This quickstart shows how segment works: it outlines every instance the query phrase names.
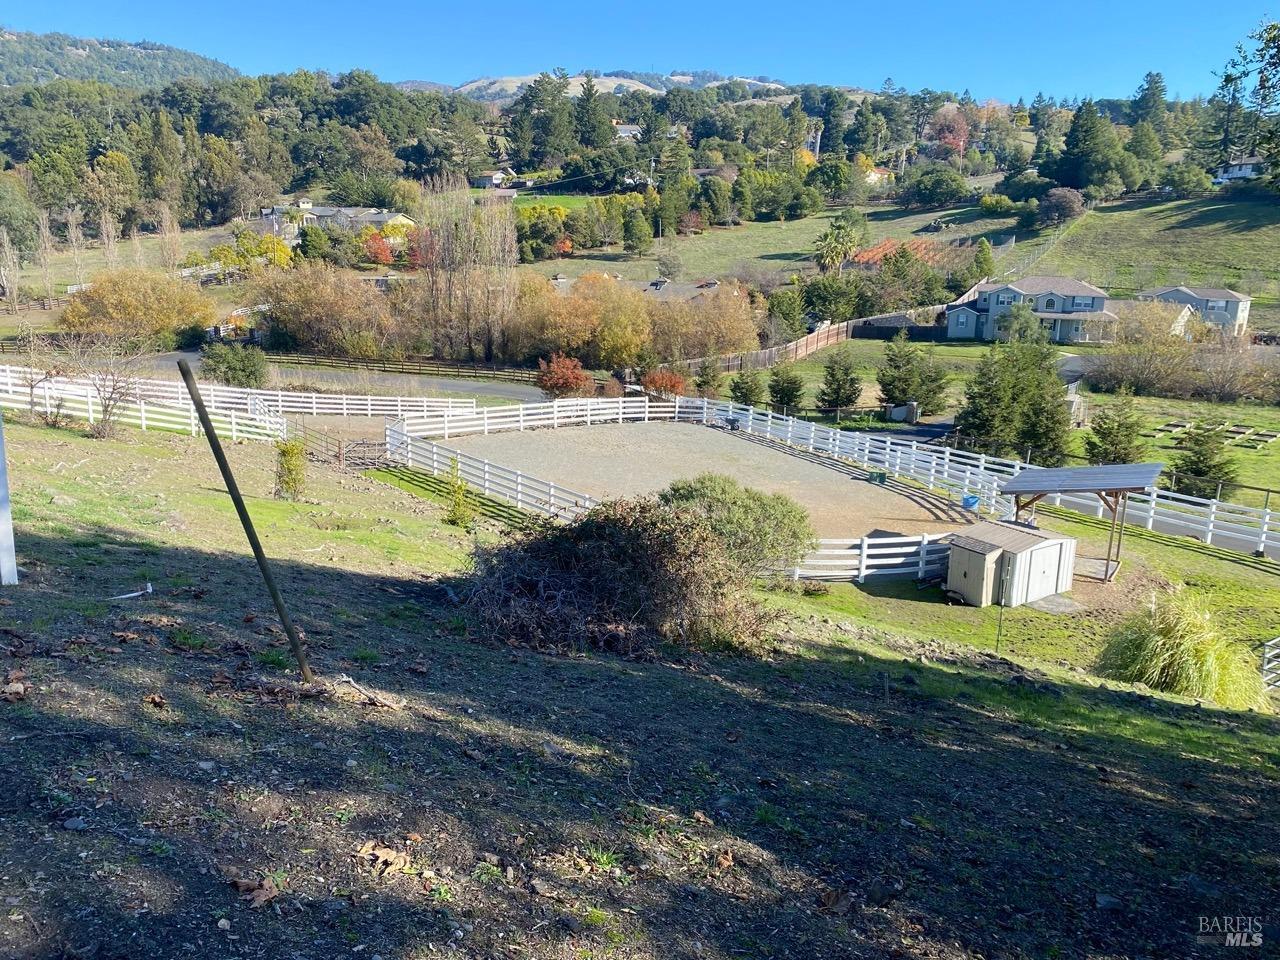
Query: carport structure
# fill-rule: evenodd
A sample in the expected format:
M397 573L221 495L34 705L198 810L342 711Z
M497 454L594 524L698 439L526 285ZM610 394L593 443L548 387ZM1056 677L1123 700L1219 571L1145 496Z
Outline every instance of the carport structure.
M1129 493L1143 493L1154 486L1165 465L1158 463L1141 463L1055 468L1027 468L1000 486L1000 493L1014 497L1014 518L1016 522L1022 509L1032 507L1044 497L1059 494L1095 494L1111 515L1111 522L1104 568L1104 582L1113 580L1119 568L1124 526Z

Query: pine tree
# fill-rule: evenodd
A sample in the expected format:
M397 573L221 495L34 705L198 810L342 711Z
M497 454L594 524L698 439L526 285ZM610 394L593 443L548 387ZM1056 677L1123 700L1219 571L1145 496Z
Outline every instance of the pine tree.
M883 401L897 405L916 401L920 415L931 415L942 412L946 405L945 391L949 376L931 352L927 352L918 344L909 342L905 329L886 345L885 360L876 373Z
M706 358L701 361L694 384L699 396L709 399L718 399L723 389L724 376L717 358Z
M750 406L757 406L761 404L766 394L764 382L760 371L752 369L743 369L731 381L729 390L731 399L734 403Z
M984 237L979 240L973 264L973 272L976 277L983 278L991 278L995 273L995 264L990 242Z
M980 361L973 375L966 385L964 402L955 419L956 432L967 446L998 454L1005 454L1013 450L1017 440L1017 425L1013 418L1013 385L1005 359L1006 347L994 343Z
M1131 110L1132 117L1135 122L1147 122L1157 129L1162 126L1167 110L1167 90L1163 75L1157 72L1147 72L1134 98Z
M785 409L798 407L804 398L804 377L789 363L781 363L772 368L769 375L768 390L771 401L774 405Z
M1146 426L1145 420L1137 412L1131 395L1122 391L1115 401L1101 408L1095 416L1090 427L1090 431L1084 438L1085 453L1089 462L1094 465L1144 462L1148 453L1148 446L1142 436Z
M1226 452L1224 432L1214 424L1200 424L1190 429L1182 436L1180 444L1181 452L1173 458L1170 468L1175 477L1174 490L1185 495L1209 499L1222 497L1238 479L1238 467Z
M615 138L607 111L591 76L586 76L581 91L575 106L575 123L577 137L582 146L590 148L602 148L611 144Z
M831 355L824 364L822 385L816 396L816 402L819 408L826 409L845 408L855 406L862 393L862 383L856 372L856 364L850 350L838 350Z

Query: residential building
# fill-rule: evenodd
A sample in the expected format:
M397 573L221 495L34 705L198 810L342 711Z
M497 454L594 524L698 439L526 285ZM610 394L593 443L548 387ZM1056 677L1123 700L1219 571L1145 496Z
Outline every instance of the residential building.
M865 182L871 186L876 186L885 184L892 180L894 176L893 171L884 167L876 166L866 172L865 177Z
M613 122L616 139L637 141L641 138L642 132L641 126L637 124L627 124L619 122L615 119Z
M1056 276L1028 276L1012 282L991 282L978 284L963 297L946 308L948 339L1006 340L1009 332L1007 316L1017 304L1026 303L1041 320L1053 342L1103 342L1113 339L1117 316L1109 309L1106 292L1082 281Z
M368 225L381 232L389 226L412 227L416 222L411 218L397 211L368 207L317 206L308 198L299 198L296 204L261 208L261 221L256 230L263 233L270 232L293 241L298 226L333 225L359 231Z
M1227 182L1235 180L1252 179L1260 176L1266 171L1266 160L1260 156L1249 156L1220 165L1216 171L1215 182Z
M1203 321L1219 328L1222 333L1233 336L1243 336L1247 330L1251 298L1226 288L1173 286L1142 291L1137 295L1139 300L1156 301L1187 304L1198 313Z

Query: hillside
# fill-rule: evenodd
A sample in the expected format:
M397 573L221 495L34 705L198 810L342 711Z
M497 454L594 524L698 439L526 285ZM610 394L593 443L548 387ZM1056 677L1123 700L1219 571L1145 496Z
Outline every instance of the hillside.
M638 91L659 96L672 87L712 87L736 80L742 81L751 90L767 87L781 89L780 83L753 78L727 77L702 71L685 72L666 75L625 71L613 71L609 73L593 75L598 90L620 95L630 91ZM481 101L496 102L512 100L536 78L537 74L477 78L453 89L457 92ZM586 78L586 73L569 77L568 95L577 97ZM399 85L406 88L425 82L407 81Z
M1130 296L1139 289L1166 284L1183 284L1230 287L1255 298L1250 325L1260 329L1280 329L1280 206L1273 201L1214 197L1158 203L1140 202L1105 205L1089 212L1073 225L1036 265L1035 273L1062 274L1085 278L1119 296Z
M33 83L44 83L59 79L95 81L136 88L158 87L182 78L193 78L203 81L228 80L238 75L237 71L223 63L185 50L145 41L134 42L106 39L79 38L57 33L40 34L0 30L0 85L10 86Z

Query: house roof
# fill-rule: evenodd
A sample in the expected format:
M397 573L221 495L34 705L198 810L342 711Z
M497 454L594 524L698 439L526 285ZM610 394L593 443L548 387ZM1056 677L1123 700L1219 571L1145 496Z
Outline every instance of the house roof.
M1018 552L1049 542L1068 539L1052 532L992 521L983 521L966 528L952 536L950 544L982 554L988 554L1003 550Z
M1169 286L1140 292L1136 295L1141 298L1147 298L1158 299L1162 296L1174 291L1181 291L1201 299L1228 300L1243 302L1252 299L1226 288L1189 287L1185 286Z
M1083 467L1045 468L1034 467L1024 470L1000 486L1001 494L1039 494L1133 490L1144 490L1154 486L1165 465L1161 463L1140 463L1104 465Z
M1261 165L1267 163L1266 158L1258 155L1241 158L1228 161L1220 165L1220 167L1243 165Z
M1108 310L1101 311L1052 312L1037 311L1034 315L1042 319L1056 320L1060 319L1065 320L1098 319L1115 321L1119 318Z
M1046 293L1055 293L1063 295L1105 297L1107 293L1099 288L1083 281L1061 276L1034 275L1025 277L1003 286L1028 295L1038 295ZM991 289L1002 289L998 285Z

